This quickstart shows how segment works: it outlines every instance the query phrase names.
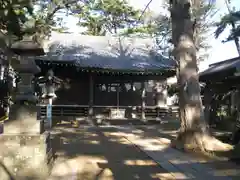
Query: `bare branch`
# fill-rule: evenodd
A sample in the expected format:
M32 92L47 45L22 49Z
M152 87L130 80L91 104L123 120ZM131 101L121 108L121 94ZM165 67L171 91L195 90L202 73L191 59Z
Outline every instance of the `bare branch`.
M142 17L146 11L148 7L149 7L153 0L150 0L146 6L145 7L140 16L138 20L140 21Z

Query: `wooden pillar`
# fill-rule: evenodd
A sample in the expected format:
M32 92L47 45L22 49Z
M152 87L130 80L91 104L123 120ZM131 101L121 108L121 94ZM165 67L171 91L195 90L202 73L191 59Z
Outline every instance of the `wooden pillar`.
M203 99L204 111L204 116L206 123L210 126L214 125L216 122L217 116L217 112L218 106L219 104L217 99L216 90L213 85L206 84L207 85L204 88L203 96L204 95Z
M155 82L154 90L155 94L155 98L156 114L156 120L161 120L161 114L160 109L162 108L167 109L167 100L168 94L166 81L157 81L159 82Z
M232 143L235 145L239 143L240 139L240 100L239 102L240 96L240 87L237 87L238 91L237 90L238 95L237 93L238 98L236 99L238 99L237 106L237 115L236 119L235 124L232 135Z
M146 119L145 114L145 105L146 105L145 101L146 97L146 93L145 82L142 82L141 85L141 119L144 120Z
M236 90L232 92L231 95L231 116L233 116L237 108L238 98L238 91Z
M133 91L134 87L134 82L132 80L130 84L131 86L131 91Z
M135 101L135 97L134 94L135 96L134 91L134 83L133 79L130 83L130 91L131 97L130 95L130 100L132 104L131 103L131 108L130 112L131 116L132 119L136 118L137 110L136 106L133 105Z
M219 107L219 103L217 98L219 97L217 95L213 95L213 98L211 102L211 106L209 119L209 123L210 127L212 125L214 125L214 122L215 124L218 117L217 116L217 111Z
M211 115L212 103L214 103L213 100L213 93L211 87L207 84L204 89L204 96L203 100L204 110L204 116L205 120L209 126L210 125L212 124Z
M115 88L117 88L116 92L117 90L116 94L117 92L117 109L119 109L120 101L120 97L118 96L120 96L119 92L120 94L120 89L119 85Z
M163 108L167 107L167 97L168 95L166 82L162 81L158 82L155 85L155 91L156 95L155 93L156 99L156 106L159 108Z
M89 79L89 105L88 116L91 120L93 116L93 112L94 98L94 81L93 76L90 72Z

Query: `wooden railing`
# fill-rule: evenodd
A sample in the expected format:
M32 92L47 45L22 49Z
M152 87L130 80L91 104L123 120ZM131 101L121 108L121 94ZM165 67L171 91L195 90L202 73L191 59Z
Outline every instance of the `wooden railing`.
M52 115L53 119L55 117L86 117L88 114L88 108L87 106L71 105L53 105L52 108ZM40 105L40 117L42 118L46 118L47 114L47 110L46 105Z
M52 117L63 117L61 118L68 117L76 117L74 118L81 117L87 117L88 115L88 110L90 108L86 105L53 105L52 108ZM145 114L146 118L164 117L168 116L167 117L171 116L176 117L178 116L178 107L162 108L158 108L158 109L154 106L148 106L146 107L145 108ZM117 107L118 106L93 106L95 114L102 114L107 117L109 114L109 110L113 108L117 108ZM40 117L44 119L45 117L46 119L46 105L39 105L40 107ZM141 107L136 107L135 111L138 117L141 117ZM119 106L118 108L122 109L128 109L132 107L128 106Z
M168 108L157 108L154 106L150 107L145 107L144 113L145 111L145 117L148 118L164 117L168 114L169 114L169 112ZM140 117L141 117L141 108L138 107L137 110L137 116Z

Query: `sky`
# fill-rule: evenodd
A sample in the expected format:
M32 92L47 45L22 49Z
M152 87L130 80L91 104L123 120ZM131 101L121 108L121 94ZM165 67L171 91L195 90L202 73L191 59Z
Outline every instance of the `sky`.
M212 47L209 51L209 58L200 63L199 67L200 71L202 71L208 68L208 65L217 62L232 58L239 56L238 55L234 42L222 43L222 39L223 41L227 36L230 30L226 30L218 39L213 38L215 36L209 37L209 43ZM77 19L70 16L66 18L65 17L66 26L70 28L69 30L74 33L78 33L84 29L82 29L76 26L77 20ZM218 13L214 16L214 20L219 20L221 16L227 13L228 12L225 4L225 0L216 0L216 6L219 10ZM162 8L161 5L161 0L152 0L152 2L150 5L150 10L155 12L157 13L161 12L162 13L167 13L167 10ZM147 4L150 0L128 0L131 5L138 9L144 9ZM232 0L231 6L237 8L235 9L240 9L240 0Z
M227 36L229 32L229 29L228 29L217 39L216 40L213 36L209 38L210 44L212 47L209 52L209 58L200 64L200 71L205 69L208 68L208 65L213 63L236 57L238 56L238 51L237 53L236 47L233 41L225 43L222 43L221 41L226 39ZM227 13L228 11L225 4L224 0L216 0L217 4L217 8L219 8L219 11L214 18L214 19L219 20L221 16ZM231 6L234 7L235 5L236 9L240 9L240 0L232 0L232 2Z

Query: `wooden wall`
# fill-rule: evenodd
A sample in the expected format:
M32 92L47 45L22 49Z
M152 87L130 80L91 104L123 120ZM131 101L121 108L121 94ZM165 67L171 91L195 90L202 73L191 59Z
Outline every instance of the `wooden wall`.
M104 81L102 77L100 77L100 81L96 75L94 78L94 105L101 106L117 106L117 90L113 88L103 89L99 86L119 83L126 88L120 88L119 93L119 106L141 106L141 95L140 82L134 83L134 90L130 89L131 82L125 80L121 80L120 77L112 77ZM72 79L67 83L56 91L57 98L53 102L54 105L88 105L89 101L90 91L89 76L80 76L76 79ZM146 106L155 106L156 101L155 100L154 92L151 88L146 88Z

